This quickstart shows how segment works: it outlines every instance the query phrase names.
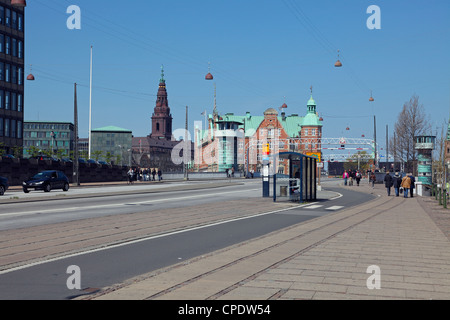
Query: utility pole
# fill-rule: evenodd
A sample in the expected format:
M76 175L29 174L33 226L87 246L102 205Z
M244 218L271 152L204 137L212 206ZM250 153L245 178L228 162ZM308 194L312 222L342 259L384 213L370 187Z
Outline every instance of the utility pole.
M389 154L388 150L389 152L388 139L388 125L386 125L386 172L389 172L390 171L389 160Z
M81 185L80 184L79 179L79 166L78 157L79 159L78 150L78 122L77 101L77 85L75 82L74 87L74 146L73 167L73 183L77 186Z
M91 140L92 120L92 53L93 47L91 44L90 53L90 86L89 105L89 141L88 158L91 159L91 149L92 151L91 144L92 146Z
M376 131L376 117L374 114L374 168L375 166L374 171L377 166L377 148Z
M190 151L190 149L188 143L188 106L186 106L186 113L185 132L185 148L183 149L184 161L183 159L184 165L184 180L189 180L188 173L188 157L190 157L190 153L188 156L188 151Z

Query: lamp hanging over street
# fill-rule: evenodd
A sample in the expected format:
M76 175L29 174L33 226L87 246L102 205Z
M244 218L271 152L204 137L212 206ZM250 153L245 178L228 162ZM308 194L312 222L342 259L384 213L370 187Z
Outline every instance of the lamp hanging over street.
M374 100L374 98L372 96L372 92L371 90L371 95L369 99L370 102L373 102Z
M210 62L208 68L208 73L205 77L205 80L213 80L213 76L210 72Z
M32 67L30 64L30 73L27 77L26 79L30 81L34 81L35 79L34 75L31 73L32 69Z
M339 49L338 51L338 59L335 64L335 67L342 67L342 64L339 59Z

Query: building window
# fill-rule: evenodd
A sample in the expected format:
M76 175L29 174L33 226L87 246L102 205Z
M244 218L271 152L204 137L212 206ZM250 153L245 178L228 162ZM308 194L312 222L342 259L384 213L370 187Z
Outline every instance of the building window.
M12 38L12 44L11 42L12 49L11 47L12 56L17 57L17 40L14 38Z
M11 65L9 64L5 64L5 79L3 79L7 82L10 82L11 80Z
M17 137L18 139L22 139L23 135L22 132L23 134L23 128L22 121L18 120L17 123Z
M4 119L2 118L0 118L0 136L1 138L4 134Z
M11 81L13 84L17 84L17 67L14 65L12 65L11 70Z
M2 6L0 6L0 25L4 25L5 21L4 20L5 12L5 8Z
M156 123L156 131L159 131L160 130L160 126L159 123Z
M11 92L11 110L13 111L17 111L17 94L13 92L12 94Z
M10 119L5 119L4 126L4 136L6 137L10 137Z
M11 21L11 10L7 8L5 10L5 25L9 27L10 27Z
M304 129L304 132L305 136L308 136L308 129Z
M316 129L311 129L311 135L315 136L316 134Z
M24 18L23 14L18 13L20 14L18 14L17 23L17 28L19 31L23 31L24 25Z
M17 29L17 12L13 11L12 12L12 17L11 21L12 25L11 27L15 29Z
M6 91L4 95L4 103L5 103L4 105L6 110L9 110L10 108L10 92Z
M11 121L11 138L16 138L16 123L17 121L13 119Z
M19 71L17 71L18 73L18 83L16 84L20 85L23 85L23 79L24 77L23 68L19 67L17 70Z
M8 36L6 36L5 39L5 53L8 55L12 54L11 53L11 38Z

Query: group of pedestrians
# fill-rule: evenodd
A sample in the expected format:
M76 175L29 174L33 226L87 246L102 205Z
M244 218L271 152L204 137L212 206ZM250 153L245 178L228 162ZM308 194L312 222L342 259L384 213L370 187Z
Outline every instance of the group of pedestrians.
M401 193L406 199L409 195L413 198L415 186L415 180L414 176L410 173L402 177L399 172L395 172L393 177L390 172L386 172L386 174L383 181L387 190L387 195L390 196L392 187L394 188L395 194L398 197ZM343 176L345 186L352 186L355 180L358 186L359 186L362 175L360 171L345 170ZM373 189L377 179L375 174L373 171L369 173L369 181Z
M152 168L154 169L146 168L134 168L130 167L127 173L128 179L128 184L133 184L133 182L138 181L156 181L156 175L159 181L163 180L162 179L162 172L160 169Z
M343 176L344 181L344 185L347 185L352 186L355 180L358 187L360 185L360 181L362 177L362 175L360 171L358 170L354 171L352 170L348 170L350 171L345 170Z
M410 173L409 173L403 177L398 173L400 172L395 172L394 177L391 176L389 172L387 172L384 179L385 186L387 190L387 195L390 197L391 187L394 187L396 198L403 192L404 198L408 198L408 192L412 198L413 197L415 185L415 177Z

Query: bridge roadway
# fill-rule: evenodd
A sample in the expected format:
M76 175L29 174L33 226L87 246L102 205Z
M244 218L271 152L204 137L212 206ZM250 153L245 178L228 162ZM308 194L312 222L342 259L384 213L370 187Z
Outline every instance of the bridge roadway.
M274 232L134 278L115 286L104 288L93 294L79 297L83 299L211 300L342 299L373 300L419 299L423 300L436 299L446 300L450 298L450 220L447 209L443 210L432 198L415 197L411 198L387 196L384 186L378 184L373 189L366 183L358 187L344 187L347 191L351 189L377 196L370 201L296 224Z
M57 201L22 202L9 194L2 200L1 225L10 225L0 232L0 299L285 299L298 298L317 299L333 297L348 298L448 298L450 283L437 278L449 270L448 239L437 228L419 204L420 199L386 198L380 185L373 190L365 183L356 191L356 187L338 188L332 182L321 195L320 202L307 204L274 203L269 199L261 199L260 181L212 181L205 187L204 183L175 183L163 192L153 187L151 193L133 190L130 195L113 196L108 192L107 197L99 196L66 195ZM378 263L384 276L383 290L368 290L366 267ZM66 286L68 265L79 265L82 273L82 290L69 290ZM37 210L26 206L39 204ZM47 217L45 223L38 220ZM90 202L95 198L101 202Z

